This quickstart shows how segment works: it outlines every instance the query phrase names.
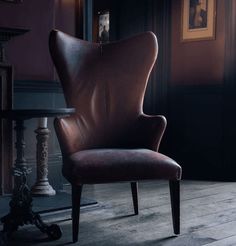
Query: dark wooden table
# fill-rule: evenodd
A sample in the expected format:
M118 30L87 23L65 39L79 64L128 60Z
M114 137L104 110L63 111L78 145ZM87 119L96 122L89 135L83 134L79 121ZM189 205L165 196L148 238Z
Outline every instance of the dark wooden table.
M4 238L9 237L13 232L17 230L19 226L30 223L36 225L42 232L47 234L51 239L59 239L61 236L61 231L59 226L55 224L50 225L46 225L41 219L39 214L33 212L32 207L32 198L30 190L27 184L27 177L30 172L30 170L27 165L24 155L25 144L24 137L24 121L34 118L55 117L69 115L73 114L76 110L72 108L59 108L57 109L24 109L6 110L2 110L0 117L2 119L9 119L15 122L16 140L15 146L16 150L16 158L13 169L14 183L14 187L12 196L11 200L9 204L10 208L10 212L0 220L3 224L3 230Z

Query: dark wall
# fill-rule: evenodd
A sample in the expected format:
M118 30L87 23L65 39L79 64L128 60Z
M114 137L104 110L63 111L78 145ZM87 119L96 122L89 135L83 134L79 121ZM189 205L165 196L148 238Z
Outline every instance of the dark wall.
M54 80L54 70L49 53L48 46L48 36L52 28L57 28L73 35L75 34L75 18L74 14L75 10L75 0L58 0L60 1L52 0L45 1L31 0L25 0L20 4L0 3L0 26L24 28L30 30L30 32L18 38L11 40L6 48L8 61L14 65L15 73L15 80L42 80L47 81Z
M9 62L14 65L16 79L23 79L48 80L53 78L53 68L50 60L49 53L44 50L48 50L47 45L48 35L54 24L54 0L47 1L27 0L20 4L0 3L0 25L7 27L16 27L30 29L30 32L18 38L11 41L10 42L6 49L7 57Z

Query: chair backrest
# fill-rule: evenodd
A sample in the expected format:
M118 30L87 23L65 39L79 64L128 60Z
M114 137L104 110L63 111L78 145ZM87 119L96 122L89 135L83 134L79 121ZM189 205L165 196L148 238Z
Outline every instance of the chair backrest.
M114 137L118 137L124 134L143 111L143 101L149 75L156 60L158 49L157 41L155 35L150 32L146 32L121 41L105 44L99 44L77 39L60 31L54 30L50 33L49 45L51 54L62 84L66 102L68 107L75 107L79 126L86 137L100 139L100 146L95 147L104 147L104 145L109 145L108 142L114 142Z

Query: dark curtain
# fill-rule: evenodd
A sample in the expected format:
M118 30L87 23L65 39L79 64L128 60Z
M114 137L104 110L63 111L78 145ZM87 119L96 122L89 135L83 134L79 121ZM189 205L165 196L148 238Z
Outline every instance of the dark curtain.
M235 160L236 160L235 142L236 136L236 81L236 0L226 0L225 3L225 14L226 18L225 27L225 63L224 86L224 93L223 116L223 142L224 150L223 148L224 156L224 164L226 175L235 180L236 172Z
M112 40L117 40L145 31L151 31L155 33L158 39L159 48L158 59L151 75L145 97L144 108L144 113L159 114L167 114L167 91L169 79L170 57L170 0L142 0L138 1L134 0L123 0L119 1L113 1L111 9L111 25L110 34Z

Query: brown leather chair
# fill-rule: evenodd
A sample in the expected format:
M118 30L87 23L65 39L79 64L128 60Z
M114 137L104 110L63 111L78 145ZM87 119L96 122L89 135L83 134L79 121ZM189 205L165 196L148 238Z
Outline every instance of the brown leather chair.
M157 57L158 47L155 35L149 31L121 41L107 44L93 43L77 39L57 30L53 30L50 35L49 44L52 57L62 84L67 106L76 108L76 114L72 116L55 120L55 127L63 157L63 174L72 186L72 210L73 232L73 242L78 241L80 206L80 201L83 184L91 184L126 181L131 182L131 187L135 214L138 214L137 181L146 180L164 179L169 180L174 233L178 235L180 230L179 183L181 176L181 167L172 159L158 152L159 145L166 126L166 119L162 116L156 115L151 116L143 113L143 101L149 75Z

